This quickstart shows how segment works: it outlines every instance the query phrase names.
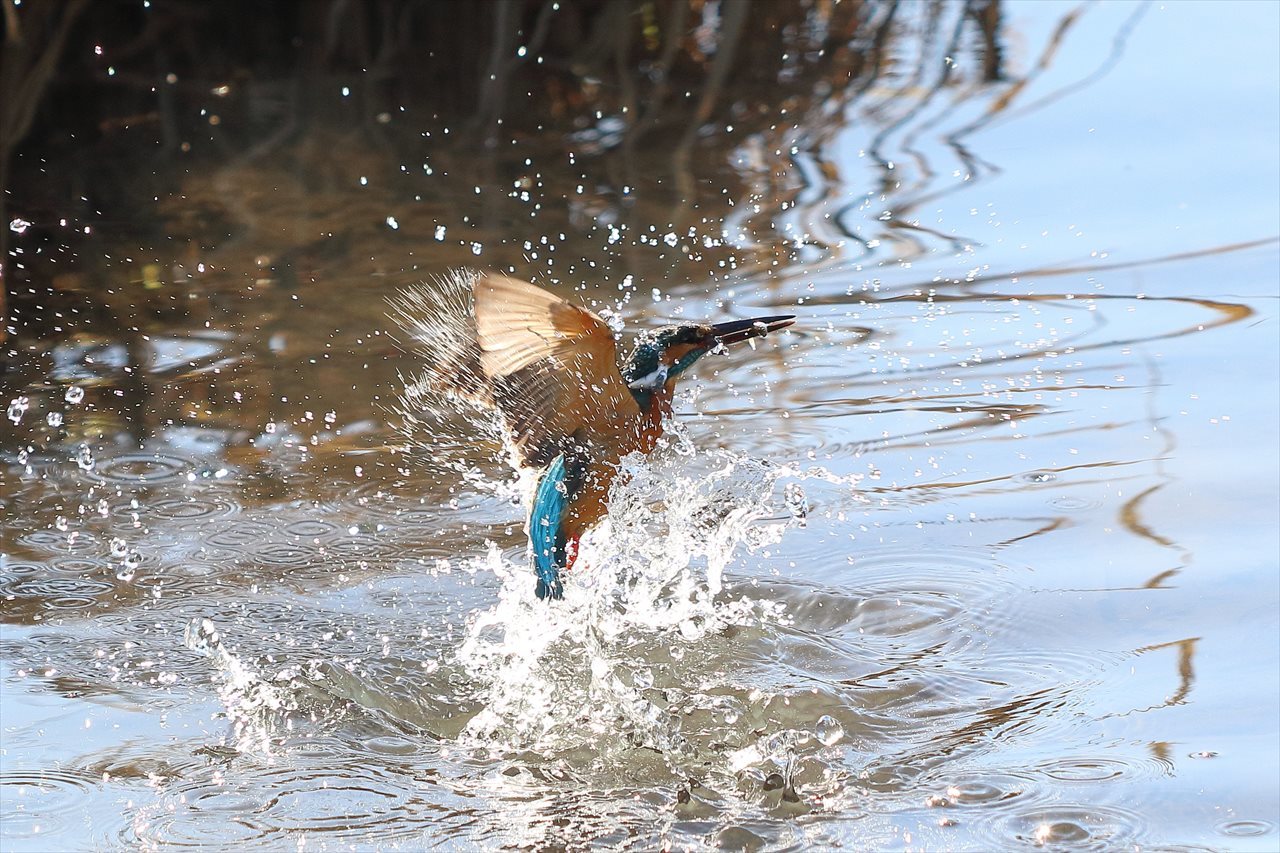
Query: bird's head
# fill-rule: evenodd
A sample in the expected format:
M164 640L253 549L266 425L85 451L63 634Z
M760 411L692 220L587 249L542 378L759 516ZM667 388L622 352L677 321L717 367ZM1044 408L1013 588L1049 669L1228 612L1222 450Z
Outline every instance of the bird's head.
M622 370L623 379L642 407L646 409L655 391L672 389L676 380L702 356L709 352L723 349L730 345L763 336L791 325L794 321L794 316L784 315L731 321L715 324L690 323L667 326L640 335Z

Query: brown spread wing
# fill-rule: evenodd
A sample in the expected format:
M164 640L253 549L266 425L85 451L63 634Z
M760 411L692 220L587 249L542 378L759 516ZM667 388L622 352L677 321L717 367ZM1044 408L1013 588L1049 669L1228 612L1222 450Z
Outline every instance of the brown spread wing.
M577 435L580 440L604 440L639 419L640 411L617 369L615 344L611 330L597 315L527 282L500 275L463 272L405 294L393 304L393 311L411 332L427 360L428 379L434 386L499 409L523 464L540 467L550 463Z

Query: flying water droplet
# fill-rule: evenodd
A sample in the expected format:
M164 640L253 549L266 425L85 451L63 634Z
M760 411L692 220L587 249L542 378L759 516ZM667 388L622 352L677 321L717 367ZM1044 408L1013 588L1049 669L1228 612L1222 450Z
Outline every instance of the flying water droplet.
M46 421L49 426L56 429L62 425L64 418L63 414L60 412L49 412L46 417Z
M83 471L91 471L95 466L96 462L92 450L86 443L81 443L77 451L76 458L77 464Z
M799 522L801 527L805 526L809 508L807 497L802 487L795 483L788 483L784 490L784 501L787 508L795 519Z
M608 309L604 309L599 313L614 334L618 335L623 332L625 325L622 315L615 311Z
M128 552L127 541L118 537L113 537L110 541L110 554L113 559L123 559Z
M841 740L845 733L843 728L839 722L829 715L823 715L817 722L814 733L817 740L826 746L832 746Z
M67 403L75 405L80 403L84 399L85 393L84 389L78 386L70 386L65 390L64 398Z
M20 396L13 399L9 404L7 412L7 416L14 424L18 424L29 407L29 399L25 396Z

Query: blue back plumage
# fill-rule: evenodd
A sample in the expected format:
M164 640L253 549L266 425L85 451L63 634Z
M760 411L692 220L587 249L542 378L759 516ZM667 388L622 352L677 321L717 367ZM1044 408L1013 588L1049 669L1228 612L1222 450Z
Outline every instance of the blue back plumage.
M565 544L561 535L561 525L568 499L567 489L565 484L566 474L565 456L561 453L551 464L541 477L535 493L529 524L529 535L533 553L535 572L537 576L536 596L540 599L561 599L563 595L563 584L559 573L565 562Z

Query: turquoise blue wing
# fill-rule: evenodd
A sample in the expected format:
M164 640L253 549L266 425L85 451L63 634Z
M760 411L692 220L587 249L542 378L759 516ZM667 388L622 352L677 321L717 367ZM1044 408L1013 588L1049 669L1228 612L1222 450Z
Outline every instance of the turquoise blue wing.
M566 563L565 540L562 531L562 523L569 498L565 455L561 454L554 459L543 474L537 485L529 522L529 534L537 580L536 594L539 599L560 599L564 596L561 572Z

